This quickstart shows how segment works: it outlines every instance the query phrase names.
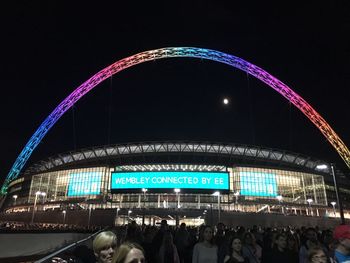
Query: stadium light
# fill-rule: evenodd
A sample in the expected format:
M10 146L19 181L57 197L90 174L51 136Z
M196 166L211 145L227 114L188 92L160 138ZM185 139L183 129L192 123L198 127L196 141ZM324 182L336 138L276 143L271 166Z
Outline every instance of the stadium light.
M177 208L180 208L181 207L180 202L180 195L181 189L175 188L177 189L174 189L175 194L176 192L177 198Z
M132 212L132 210L128 210L128 219L130 222L130 215Z
M234 193L235 199L235 206L237 206L237 207L234 208L237 210L238 210L238 202L238 198L240 194L239 191L237 191Z
M218 197L218 224L221 220L220 207L220 193L221 192L217 191L215 192L211 195L216 196Z
M14 200L14 207L16 205L16 201L18 197L18 195L14 195L12 196Z
M316 166L316 169L323 170L328 169L328 165L324 164L320 164Z
M284 208L282 204L281 205L283 198L283 196L281 195L277 195L276 198L279 202L280 206L281 206L282 214L284 214Z
M210 220L210 225L213 225L213 207L212 203L208 204L207 205L208 209L210 206L210 215L211 213Z
M91 219L92 208L90 204L89 204L88 219L88 227L90 227L90 223Z
M145 188L142 188L143 196L143 204L144 202L143 208L145 209L146 194L146 192L149 190Z
M313 203L313 199L310 198L306 200L308 202L310 211L312 216L313 216L313 212L311 206L312 201Z
M118 221L120 208L118 207L116 210L115 224L116 226Z
M46 195L48 195L44 192L41 192L41 195L43 198L42 202L43 200L43 205L46 201Z
M339 190L337 182L337 179L335 171L334 164L330 164L331 176L332 174L336 196L340 214L341 224L345 224L345 220L344 215L342 202L340 196ZM316 169L323 170L324 170L328 169L328 165L324 164L320 164L316 166Z
M31 222L32 224L34 221L34 219L36 207L37 199L39 195L46 196L46 193L44 192L38 191L35 193L35 197L33 207Z
M66 214L66 210L64 210L62 211L63 215L63 224L65 224Z
M332 201L331 204L333 208L333 212L335 217L336 217L336 212L335 208L336 202Z

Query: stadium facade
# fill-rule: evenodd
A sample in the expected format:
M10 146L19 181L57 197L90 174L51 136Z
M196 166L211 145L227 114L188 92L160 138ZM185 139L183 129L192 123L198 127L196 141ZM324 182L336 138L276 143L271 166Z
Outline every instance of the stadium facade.
M327 217L339 217L337 210L335 190L330 165L320 160L294 153L278 150L246 145L192 142L153 142L127 144L90 148L55 156L34 164L9 184L8 197L2 209L5 213L30 212L34 210L56 210L65 211L69 209L89 210L94 209L125 209L130 213L138 209L151 211L146 219L150 223L156 217L160 219L164 210L181 210L185 215L187 211L199 211L203 216L188 217L185 221L189 224L203 223L206 214L213 210L222 213L238 212L245 213L274 213L286 215L297 215ZM350 195L350 186L344 175L338 171L338 182L346 217L349 204L347 200ZM117 223L125 223L125 217L120 216L115 218ZM321 164L327 164L323 169L319 169Z

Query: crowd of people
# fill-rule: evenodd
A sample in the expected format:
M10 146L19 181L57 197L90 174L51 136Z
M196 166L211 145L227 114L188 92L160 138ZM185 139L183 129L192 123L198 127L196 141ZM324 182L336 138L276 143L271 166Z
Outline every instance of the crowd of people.
M71 225L65 224L43 223L34 223L14 222L0 222L0 233L42 233L63 232L88 233L92 233L96 232L102 228L98 226L92 226L86 227L88 226Z
M204 225L197 228L193 227L187 227L183 222L178 228L170 227L164 219L159 227L151 226L138 226L135 221L125 226L119 227L111 231L103 231L96 236L91 250L81 247L75 252L76 262L83 263L97 262L102 263L230 263L242 262L251 263L281 262L286 263L305 263L350 262L350 225L340 225L334 229L302 228L294 229L290 227L282 228L265 228L254 226L248 230L243 227L230 228L221 223L214 227ZM54 258L51 262L65 262L58 258Z

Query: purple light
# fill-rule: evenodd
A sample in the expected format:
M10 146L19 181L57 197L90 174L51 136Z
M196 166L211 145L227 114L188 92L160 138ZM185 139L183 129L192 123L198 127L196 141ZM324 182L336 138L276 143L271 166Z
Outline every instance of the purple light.
M100 83L113 75L125 69L144 62L165 58L180 57L185 57L205 59L227 64L246 72L259 79L277 91L292 103L308 117L327 139L336 150L350 169L350 152L344 143L325 120L302 98L286 85L262 69L242 59L235 56L214 50L190 47L169 47L142 52L118 61L102 70L82 84L57 106L54 110L44 121L33 135L17 158L5 180L1 190L1 194L6 194L9 183L18 176L34 150L46 134L64 113L71 107L83 96Z

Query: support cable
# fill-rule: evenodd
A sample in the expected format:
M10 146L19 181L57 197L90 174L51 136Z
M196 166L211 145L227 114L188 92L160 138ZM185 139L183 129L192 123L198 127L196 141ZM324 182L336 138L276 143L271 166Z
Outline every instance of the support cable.
M111 75L110 80L110 87L109 102L108 115L108 119L107 136L107 145L110 145L111 141L111 137L112 123L112 114L113 106L112 108L113 98L113 75Z
M254 116L254 111L253 102L252 90L250 85L250 81L249 74L250 73L246 72L247 84L248 95L249 107L249 118L250 122L251 134L252 144L255 145L256 138L255 137L255 133Z
M214 50L192 47L168 47L154 50L145 51L120 60L105 68L94 75L78 87L56 107L35 132L24 147L10 170L0 191L2 195L6 194L10 182L19 176L19 175L32 153L50 129L60 118L71 107L83 96L104 80L121 71L138 64L157 59L176 57L186 57L206 59L226 64L234 67L246 72L260 80L278 92L284 97L293 103L320 131L327 139L350 169L350 151L342 140L325 120L304 99L282 82L261 68L238 57L218 51Z
M72 126L73 130L73 147L76 152L77 149L77 145L76 130L75 112L76 107L75 106L74 104L72 107L72 124L73 128Z

